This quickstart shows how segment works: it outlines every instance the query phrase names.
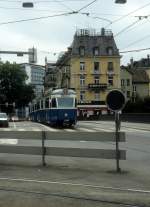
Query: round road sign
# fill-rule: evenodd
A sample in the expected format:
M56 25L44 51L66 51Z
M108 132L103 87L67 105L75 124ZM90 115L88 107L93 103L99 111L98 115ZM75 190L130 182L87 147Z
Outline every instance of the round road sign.
M125 101L125 97L124 94L119 90L115 89L111 91L110 91L107 96L106 99L106 103L109 109L113 111L119 111L123 109L125 105L126 99Z

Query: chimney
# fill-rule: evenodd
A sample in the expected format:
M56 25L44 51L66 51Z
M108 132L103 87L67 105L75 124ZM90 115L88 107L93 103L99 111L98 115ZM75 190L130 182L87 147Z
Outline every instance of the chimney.
M101 35L104 36L105 36L105 28L101 28Z
M134 60L133 62L133 57L131 57L130 61L131 69L133 69L133 64Z
M148 53L147 55L147 61L148 67L150 64L150 57Z

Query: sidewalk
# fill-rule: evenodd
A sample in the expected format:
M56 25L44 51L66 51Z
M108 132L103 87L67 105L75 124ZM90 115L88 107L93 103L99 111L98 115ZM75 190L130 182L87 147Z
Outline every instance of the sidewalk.
M145 165L130 161L123 161L119 163L122 169L122 174L116 174L115 169L115 160L80 159L74 158L60 158L52 157L47 159L48 166L44 167L41 167L39 160L34 157L24 161L20 157L16 159L15 157L6 162L6 160L2 157L0 161L0 207L7 207L28 207L34 206L41 207L54 207L60 206L63 207L88 207L95 206L110 207L123 206L123 204L132 204L142 206L150 206L150 175L149 177L150 168L149 164L144 170L143 168ZM109 200L112 203L108 203Z

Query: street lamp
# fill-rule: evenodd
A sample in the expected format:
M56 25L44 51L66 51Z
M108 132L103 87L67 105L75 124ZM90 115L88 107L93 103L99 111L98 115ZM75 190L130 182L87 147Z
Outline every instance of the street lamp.
M33 6L34 6L32 2L23 2L22 5L23 7L28 8L33 8Z
M126 3L127 0L115 0L115 3L122 4Z

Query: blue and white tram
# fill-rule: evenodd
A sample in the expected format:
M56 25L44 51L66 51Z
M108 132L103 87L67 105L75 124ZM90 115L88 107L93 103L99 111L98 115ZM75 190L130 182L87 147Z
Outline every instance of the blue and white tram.
M67 124L67 125L71 126L76 124L77 118L77 114L76 97L76 93L74 90L70 89L56 89L52 91L51 96L37 101L34 101L30 106L30 114L29 112L30 120L33 121L47 124L52 125L62 126Z

